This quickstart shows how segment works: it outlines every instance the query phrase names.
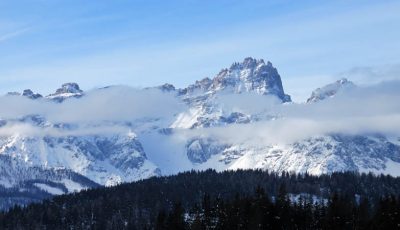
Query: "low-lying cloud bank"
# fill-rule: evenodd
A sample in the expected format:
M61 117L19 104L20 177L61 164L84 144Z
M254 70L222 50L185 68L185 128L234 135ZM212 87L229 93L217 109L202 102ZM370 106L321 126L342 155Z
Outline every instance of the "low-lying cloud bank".
M86 93L86 95L80 98L71 98L61 103L57 103L48 99L41 99L33 100L20 96L6 96L0 97L0 118L8 123L2 125L0 129L0 135L5 136L12 134L19 133L27 135L80 135L99 134L127 132L127 127L122 125L131 122L136 122L144 119L149 120L163 120L166 122L170 122L175 114L181 111L185 108L184 104L173 95L168 93L164 93L156 89L148 89L144 90L121 86L117 86L108 88L92 90ZM72 124L70 129L62 129L44 124L40 125L19 121L32 114L40 118L44 118L46 123L55 124Z
M240 95L229 96L221 99L221 102L225 102L223 105L233 111L244 112L252 111L256 113L263 112L277 119L260 121L248 124L238 124L222 127L193 130L180 130L181 138L201 136L215 138L230 143L270 144L289 143L315 136L337 133L353 135L376 134L381 134L398 139L400 136L400 81L392 81L366 87L358 87L351 90L343 92L331 98L315 103L305 104L280 104L270 98L258 95L253 95L240 98Z
M155 89L141 90L123 86L116 86L107 88L94 90L87 92L85 96L78 99L72 98L61 103L56 103L47 99L32 100L25 97L17 96L6 96L0 97L0 118L5 119L14 119L34 114L46 117L50 122L59 123L101 122L104 121L133 121L145 117L152 118L167 117L172 115L183 108L183 104L171 94L165 93Z
M255 115L263 114L276 118L271 120L262 120L246 124L235 124L222 127L196 129L192 130L175 130L174 138L181 141L200 136L217 138L228 143L250 143L254 144L265 143L289 143L309 137L333 133L354 134L372 134L377 133L396 138L400 136L400 81L393 81L366 87L358 87L320 102L308 104L281 104L276 98L252 94L243 94L219 96L217 102L223 110L240 112ZM177 116L174 116L188 109L185 104L178 98L172 94L153 89L142 90L119 86L90 91L83 97L79 99L69 99L62 103L56 103L45 99L33 100L17 96L5 96L0 98L0 118L6 120L6 124L0 126L0 136L6 136L18 133L29 135L87 135L91 134L124 133L130 131L124 123L133 122L160 121L161 128L167 128ZM47 121L53 124L61 123L74 124L78 127L66 131L61 129L45 126L41 127L33 125L19 123L17 119L33 114L45 117Z

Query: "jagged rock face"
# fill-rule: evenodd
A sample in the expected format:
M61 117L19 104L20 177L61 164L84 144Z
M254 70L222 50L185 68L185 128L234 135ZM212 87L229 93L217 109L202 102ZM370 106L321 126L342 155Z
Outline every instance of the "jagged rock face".
M31 99L35 99L42 98L42 95L37 93L35 93L31 90L30 89L26 89L25 91L24 89L22 96L24 96Z
M57 102L63 102L65 99L70 98L79 98L83 96L83 91L82 91L77 83L66 83L62 85L61 88L57 89L55 93L47 96L45 97L47 98Z
M288 171L317 174L351 170L380 172L393 174L392 168L400 169L400 142L380 136L367 135L359 136L354 135L332 134L311 137L288 144L273 144L257 142L232 143L207 134L209 128L216 127L217 132L224 132L225 127L250 123L280 119L279 115L267 111L255 112L236 110L223 105L222 97L227 95L242 96L248 93L262 98L266 95L273 95L279 99L277 103L290 101L290 97L284 93L280 76L271 63L247 57L242 63L235 63L229 68L224 69L213 79L205 78L183 89L176 89L171 83L156 87L170 96L175 95L178 100L187 105L185 109L177 111L175 116L160 120L144 117L134 121L106 121L94 124L83 124L82 127L105 126L114 127L116 124L134 132L121 133L83 134L76 133L65 135L56 135L28 136L17 133L0 137L0 186L28 183L29 190L47 188L54 192L70 190L72 182L83 185L77 188L93 186L88 183L79 182L84 178L94 184L109 185L142 179L161 174L166 167L177 162L170 159L185 161L182 168L176 167L176 172L183 170L213 168L218 170L248 168L258 168L281 172ZM32 126L38 129L54 129L61 132L78 130L82 124L68 123L51 123L43 116L32 114L31 115L4 120L0 118L0 128L9 126L16 123ZM54 93L40 100L47 103L52 101L61 102L79 98L85 95L76 83L66 83ZM327 99L355 85L349 81L343 79L314 91L308 102L314 102ZM158 145L164 142L169 146L177 146L175 150L163 149L161 153L180 156L168 158L159 161L153 157L159 155L148 153L154 150L149 145ZM82 177L66 184L61 170ZM187 136L178 136L181 131L191 133ZM27 91L24 95L29 97L36 94ZM1 168L1 162L8 166ZM149 139L153 134L156 139Z
M78 191L85 188L89 188L98 186L98 184L79 174L67 169L61 168L46 168L42 166L32 166L23 161L20 161L16 158L10 155L0 154L0 187L11 188L23 184L29 183L29 181L42 181L42 183L55 183L63 185L62 190L63 193ZM67 187L69 183L76 183L76 188Z
M175 91L176 89L174 85L166 83L167 84L162 85L158 87L157 88L164 92L168 92Z
M45 99L49 99L58 102L63 102L65 99L70 98L79 98L83 96L84 92L82 91L77 83L66 83L61 86L61 88L57 89L56 92L45 97ZM7 93L7 96L21 96L21 95L31 99L36 99L43 98L42 94L35 93L31 90L29 89L25 89L27 90L24 90L22 94L21 94L17 92L11 92Z
M212 113L210 116L206 116L207 112L204 112L205 115L202 115L196 118L196 121L192 124L190 128L205 128L214 127L232 124L246 124L251 122L254 121L251 116L241 113L237 112L233 112L229 114L224 115L220 115L214 116Z
M33 167L45 167L50 169L57 168L64 168L80 174L101 185L114 185L123 182L136 180L159 174L158 168L148 161L141 144L133 137L129 134L126 135L117 134L111 135L68 136L64 137L47 136L43 137L29 137L20 135L16 135L9 137L4 137L0 139L0 151L2 155L10 156L15 160Z
M181 89L179 91L179 95L191 95L197 93L197 92L204 93L208 91L212 83L212 80L209 78L204 78L203 80L197 81L193 84L188 86L187 88Z
M177 94L182 100L188 104L190 108L187 112L180 114L175 122L170 126L174 128L199 128L220 126L237 123L248 123L258 120L257 115L244 113L236 111L224 111L221 107L222 105L217 102L218 97L222 95L232 94L251 93L276 96L282 102L291 102L290 96L285 94L280 76L277 71L270 62L265 63L262 59L245 58L243 62L232 64L230 68L223 69L214 79L205 78L183 89L179 89Z
M252 146L245 143L241 144L221 144L219 141L200 138L192 139L186 146L187 155L192 162L197 164L200 163L212 165L218 165L217 169L221 170L230 169L251 169L258 168L272 171L281 172L289 171L300 173L307 173L317 175L325 173L330 173L338 171L383 172L393 174L400 165L400 146L388 141L384 136L371 136L349 135L334 134L310 138L290 144L282 145L264 145Z
M335 134L331 135L311 138L292 144L287 150L282 152L283 154L281 160L281 168L297 172L307 172L313 174L331 173L337 171L357 171L366 172L364 171L389 172L387 169L392 162L400 162L400 147L394 144L381 136L371 136L349 135Z
M63 84L61 88L57 89L55 94L59 94L72 93L80 93L84 92L82 91L77 83L66 83L64 84Z
M290 97L284 93L280 76L277 71L269 61L266 65L262 59L258 60L251 58L247 58L241 63L235 63L228 69L223 70L214 78L210 88L215 91L226 89L230 89L237 93L244 92L255 92L264 95L274 95L281 99L284 102L290 101Z
M26 124L30 124L34 126L41 127L46 127L44 126L48 125L45 118L39 115L28 115L16 120L18 120L20 122Z
M10 208L14 204L26 204L56 195L77 191L102 185L110 186L125 182L134 181L160 175L160 171L147 157L141 144L133 132L122 133L82 134L74 131L82 130L79 124L58 123L54 124L48 121L45 117L38 115L30 115L9 120L0 120L0 128L9 125L22 125L38 131L28 134L16 132L13 135L0 135L0 209ZM1 197L1 194L12 194L14 191L24 191L17 198ZM127 131L131 124L117 124L126 125ZM49 135L45 130L52 130ZM103 124L92 124L96 127ZM39 133L43 129L43 136ZM106 125L113 127L112 123ZM84 127L90 129L90 125Z
M307 103L317 102L334 96L342 91L351 89L355 87L354 83L344 78L332 83L327 85L323 87L317 89L312 92L311 96L307 99Z
M0 154L0 210L5 210L12 207L16 204L22 205L26 205L33 202L38 202L44 199L49 198L54 195L59 195L72 192L77 192L84 189L99 187L100 185L79 174L67 169L55 168L46 168L42 166L31 166L22 161L20 161L11 156Z
M240 63L235 63L228 69L224 69L213 79L206 78L191 85L185 89L181 90L181 94L189 94L194 93L199 90L205 93L216 93L222 91L235 93L248 92L253 92L264 95L272 95L276 96L284 102L288 102L291 101L290 96L285 94L282 85L281 77L278 73L276 68L274 68L270 62L265 63L263 59L257 60L249 57Z
M187 155L190 161L194 163L203 163L207 161L213 155L222 151L226 148L226 146L219 144L217 140L198 138L200 139L193 139L189 141L188 142L186 146L187 151Z

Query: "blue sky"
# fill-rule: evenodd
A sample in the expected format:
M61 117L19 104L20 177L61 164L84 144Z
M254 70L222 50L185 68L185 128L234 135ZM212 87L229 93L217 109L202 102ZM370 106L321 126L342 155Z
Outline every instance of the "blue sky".
M25 0L0 1L0 93L11 91L21 91L27 87L47 95L64 82L76 81L85 89L109 85L120 84L142 87L158 85L167 82L182 87L204 77L213 77L221 68L229 67L232 62L242 60L248 56L270 60L281 74L285 90L297 101L304 100L313 89L341 77L347 77L359 84L369 84L387 80L400 79L400 1L244 1L228 0L211 1L206 0L156 1L149 0L123 1Z

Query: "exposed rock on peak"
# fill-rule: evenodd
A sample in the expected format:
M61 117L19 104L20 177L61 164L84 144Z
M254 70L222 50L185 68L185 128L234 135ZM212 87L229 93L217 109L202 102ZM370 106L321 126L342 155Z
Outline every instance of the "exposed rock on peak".
M274 95L281 99L284 102L291 101L290 96L285 94L283 88L281 78L277 71L270 62L265 63L262 59L256 59L250 57L243 59L243 62L234 62L229 69L227 68L222 69L213 79L206 78L200 81L196 81L196 83L182 90L181 94L189 94L198 90L205 93L214 93L227 90L235 93L248 92L253 92L264 95Z
M61 88L57 89L55 94L59 94L72 93L80 93L84 92L82 91L77 83L66 83L64 84L63 84Z
M341 91L355 87L355 84L345 78L340 79L335 82L320 88L318 88L312 92L311 96L307 99L307 103L310 103L319 101L332 97L338 93L342 92Z
M229 68L232 69L239 67L237 66L242 66L242 68L253 68L257 66L258 65L265 65L265 63L263 59L258 59L258 60L251 57L248 57L244 59L242 63L238 62L233 63L231 67ZM272 66L272 65L269 61L268 64Z
M201 92L206 92L208 91L211 84L212 84L212 80L209 78L207 77L195 82L194 84L190 85L186 88L180 90L179 93L181 95L188 94L192 94L199 90Z
M48 95L47 98L51 99L58 102L61 102L68 98L73 97L78 98L82 96L83 95L83 91L82 91L77 83L66 83L62 85L61 88L57 89L55 93L53 94Z
M31 90L29 89L27 89L23 91L22 96L23 96L27 97L31 99L35 99L42 98L42 95L37 93L35 93Z
M175 91L176 89L174 85L167 83L166 83L162 85L157 87L159 89L164 92L168 92Z

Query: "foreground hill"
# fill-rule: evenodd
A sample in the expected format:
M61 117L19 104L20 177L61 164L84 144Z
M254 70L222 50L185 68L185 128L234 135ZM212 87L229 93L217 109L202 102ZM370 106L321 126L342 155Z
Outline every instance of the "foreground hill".
M259 170L254 171L250 170L227 171L219 173L212 170L201 172L191 171L168 177L156 177L132 183L119 185L114 187L94 189L68 195L58 196L41 204L32 204L25 208L16 207L5 213L0 213L0 228L5 229L171 229L191 228L196 229L275 229L279 227L286 229L322 228L327 229L362 229L372 225L376 229L393 226L399 221L400 204L397 196L400 190L400 179L389 176L375 176L371 174L361 174L348 172L317 176L289 174L285 173L281 175ZM254 228L255 224L260 227Z

